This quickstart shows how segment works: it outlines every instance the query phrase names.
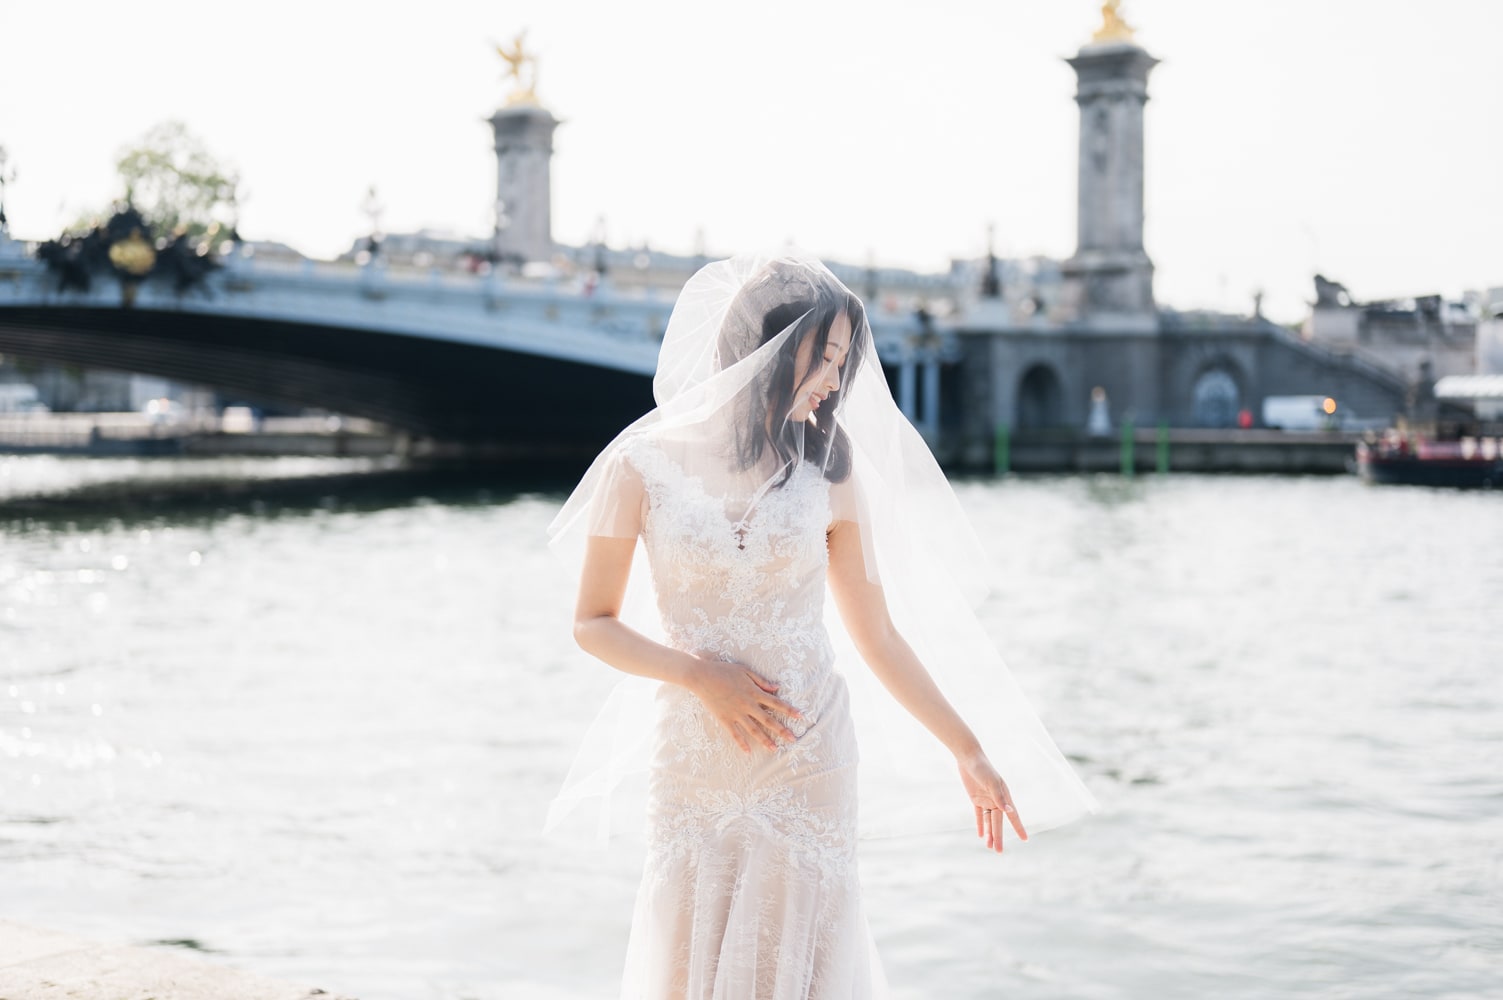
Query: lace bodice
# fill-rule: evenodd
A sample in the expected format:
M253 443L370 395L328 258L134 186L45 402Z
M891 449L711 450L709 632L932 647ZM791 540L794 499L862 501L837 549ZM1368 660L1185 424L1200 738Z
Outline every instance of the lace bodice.
M826 561L826 533L831 518L829 481L811 464L800 463L783 486L768 490L747 509L752 497L723 498L711 494L700 477L687 473L658 445L645 438L631 449L627 457L641 477L646 499L642 533L665 634L675 648L745 663L779 683L786 696L805 694L824 680L834 658L823 624Z
M855 849L857 752L844 679L834 669L834 653L823 622L828 529L832 519L832 486L816 466L801 462L780 487L737 490L712 460L714 482L686 470L662 444L645 437L627 447L623 456L640 496L637 513L665 636L678 649L740 663L777 682L779 696L799 707L801 717L781 719L797 738L743 752L693 694L673 684L660 687L650 781L648 853L624 979L623 997L645 1000L670 996L696 1000L808 1000L815 997L880 997L881 975L861 913Z

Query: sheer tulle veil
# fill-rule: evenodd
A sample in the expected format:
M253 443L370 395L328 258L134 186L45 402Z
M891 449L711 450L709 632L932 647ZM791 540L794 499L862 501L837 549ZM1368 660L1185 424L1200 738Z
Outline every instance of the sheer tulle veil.
M797 462L814 462L830 482L832 519L858 523L867 576L881 586L894 623L977 735L1009 786L1030 833L1061 825L1095 809L1094 799L1053 743L973 612L986 589L978 539L929 449L892 400L862 304L825 266L810 258L744 256L709 264L690 278L677 300L663 340L654 385L656 408L629 426L596 459L548 529L553 543L577 561L587 537L634 533L613 500L631 444L644 436L671 453L701 489L724 501L728 532L747 522L761 498L782 485ZM881 688L857 654L828 599L825 621L851 692L860 753L861 827L865 836L966 828L973 821L951 755ZM590 728L547 819L549 830L589 828L601 838L641 828L656 683L628 677L618 684ZM645 560L639 550L623 618L632 627L661 640ZM831 392L819 376L829 364L839 365L839 388Z

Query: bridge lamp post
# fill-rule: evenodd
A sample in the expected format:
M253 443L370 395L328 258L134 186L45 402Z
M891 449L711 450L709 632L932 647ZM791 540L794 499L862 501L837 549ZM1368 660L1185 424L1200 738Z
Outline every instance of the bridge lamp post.
M379 250L381 239L380 222L384 207L380 202L375 185L371 185L362 204L362 212L370 219L370 234L368 238L367 255L366 263L373 263Z
M8 153L3 146L0 146L0 236L8 235L8 220L5 210L6 191L7 185L16 179L16 173L14 167L9 165L9 158Z

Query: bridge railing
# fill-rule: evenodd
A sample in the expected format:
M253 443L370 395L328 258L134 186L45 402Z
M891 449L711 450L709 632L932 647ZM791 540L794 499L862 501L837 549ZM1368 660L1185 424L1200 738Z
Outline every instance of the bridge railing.
M201 285L179 292L163 282L145 281L128 298L133 308L259 318L284 322L381 331L570 357L648 374L655 369L657 349L672 310L674 293L649 287L616 288L608 279L595 285L570 277L541 278L492 272L484 274L307 260L285 261L229 254ZM88 290L59 291L57 278L32 256L0 260L0 307L37 305L118 309L128 300L120 283L109 275L94 277ZM871 314L881 357L953 355L953 336L926 336L913 314Z
M1345 366L1360 374L1369 381L1377 383L1402 396L1407 387L1404 378L1389 368L1374 362L1360 353L1337 351L1304 339L1278 324L1270 323L1266 327L1287 346L1325 364L1337 367Z

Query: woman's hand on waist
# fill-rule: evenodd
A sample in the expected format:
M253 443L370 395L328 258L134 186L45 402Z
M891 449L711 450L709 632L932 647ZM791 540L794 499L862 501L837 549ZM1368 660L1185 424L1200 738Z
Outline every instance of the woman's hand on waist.
M762 677L743 664L697 656L695 667L683 684L727 730L743 751L750 752L752 742L758 742L770 750L777 749L777 738L793 743L798 737L777 717L803 718L800 711L777 696L778 684Z

